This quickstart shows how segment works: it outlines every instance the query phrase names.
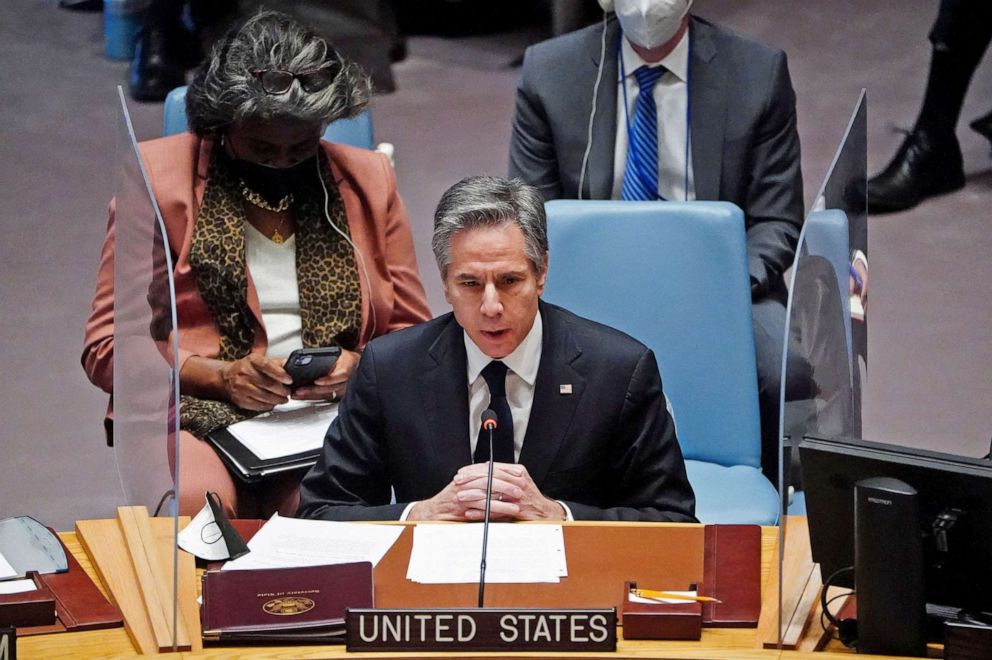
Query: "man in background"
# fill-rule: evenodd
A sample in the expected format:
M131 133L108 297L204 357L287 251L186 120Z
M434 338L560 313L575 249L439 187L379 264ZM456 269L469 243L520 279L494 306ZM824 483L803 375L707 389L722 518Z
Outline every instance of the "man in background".
M736 204L744 211L754 326L762 429L762 466L773 480L777 468L780 383L787 293L782 273L792 264L803 217L803 195L794 93L784 53L688 14L692 0L600 0L605 10L614 9L601 23L528 48L518 86L510 149L509 173L537 187L546 199L719 200Z

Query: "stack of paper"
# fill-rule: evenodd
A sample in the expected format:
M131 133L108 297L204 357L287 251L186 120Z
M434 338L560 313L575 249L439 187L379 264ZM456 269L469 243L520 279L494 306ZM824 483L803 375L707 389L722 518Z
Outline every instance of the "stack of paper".
M375 565L379 562L403 531L403 526L306 520L280 517L277 513L248 541L249 553L224 565L222 570L233 570L302 567L368 561Z
M562 527L558 525L525 525L509 523L493 523L489 530L486 577L486 583L556 583L568 575ZM406 577L415 582L432 584L447 583L474 583L479 581L483 530L483 524L423 524L415 526L413 547Z

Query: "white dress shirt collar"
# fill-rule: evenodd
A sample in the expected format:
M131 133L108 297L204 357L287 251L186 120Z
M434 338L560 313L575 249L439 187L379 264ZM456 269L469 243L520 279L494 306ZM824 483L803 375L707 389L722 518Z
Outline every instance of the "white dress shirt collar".
M684 83L688 81L689 29L685 29L682 37L673 49L663 58L659 62L649 63L642 59L636 52L626 38L621 38L621 53L627 77L632 77L637 69L643 65L654 67L660 65Z
M543 323L539 310L530 330L521 343L508 355L500 359L508 368L531 387L535 384L541 358L543 337ZM464 340L467 357L467 381L469 385L475 382L484 368L494 359L485 354L472 340L467 333L463 331Z

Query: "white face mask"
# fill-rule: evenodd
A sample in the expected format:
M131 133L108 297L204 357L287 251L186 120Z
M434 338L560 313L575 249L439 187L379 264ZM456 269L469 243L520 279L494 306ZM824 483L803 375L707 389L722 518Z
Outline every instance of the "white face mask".
M692 0L615 0L615 12L624 34L632 43L647 49L657 48L671 39L677 32L692 4Z

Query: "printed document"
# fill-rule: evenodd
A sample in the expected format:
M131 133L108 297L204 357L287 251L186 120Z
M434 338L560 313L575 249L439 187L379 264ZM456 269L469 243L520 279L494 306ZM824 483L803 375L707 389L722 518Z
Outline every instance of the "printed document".
M353 523L285 518L276 514L248 541L249 553L224 565L222 570L232 570L299 567L368 561L376 566L403 531L403 526L362 523Z
M338 404L325 403L315 404L308 402L291 400L285 404L278 405L269 413L236 423L227 427L227 431L235 437L260 459L267 460L289 456L319 449L323 443L324 437L332 421L337 416Z
M489 530L486 577L486 583L556 583L568 575L563 534L561 525L492 523ZM475 583L479 581L483 530L481 522L460 524L420 524L415 527L413 544L407 576L412 581L431 584L448 583Z

